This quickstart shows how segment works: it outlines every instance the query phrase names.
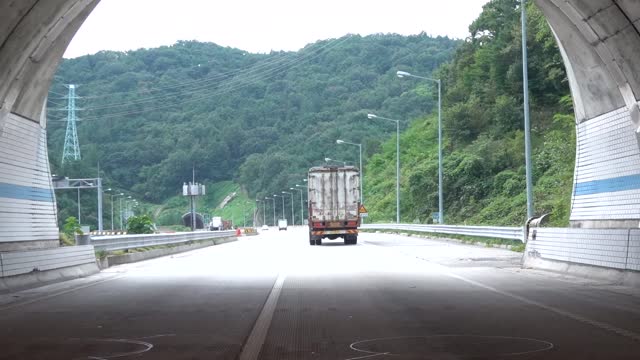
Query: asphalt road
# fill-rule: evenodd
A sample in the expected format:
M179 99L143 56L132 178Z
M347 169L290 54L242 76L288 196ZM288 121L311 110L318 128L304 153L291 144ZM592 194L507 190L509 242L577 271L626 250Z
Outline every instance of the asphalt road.
M0 297L0 359L341 359L345 360L368 359L640 359L640 296L632 290L598 282L519 269L519 254L505 250L381 234L362 234L358 246L345 246L338 242L327 242L322 246L309 246L305 230L292 228L287 232L270 231L241 241L141 263L113 267L96 276Z

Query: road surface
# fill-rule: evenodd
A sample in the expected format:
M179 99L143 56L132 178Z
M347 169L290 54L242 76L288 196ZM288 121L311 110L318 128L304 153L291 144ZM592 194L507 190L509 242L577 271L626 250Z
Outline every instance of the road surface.
M402 359L640 359L640 296L632 290L608 284L519 269L519 254L505 250L384 234L362 234L358 246L345 246L336 241L309 247L305 230L291 228L286 232L270 231L232 243L149 261L110 268L96 276L0 297L0 359L307 359L381 360Z

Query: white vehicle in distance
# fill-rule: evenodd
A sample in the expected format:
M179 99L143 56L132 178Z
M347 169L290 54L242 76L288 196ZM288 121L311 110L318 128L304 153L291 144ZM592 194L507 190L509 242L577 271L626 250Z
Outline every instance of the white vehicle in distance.
M267 226L266 224L262 226L261 229L261 230L265 231L263 230L269 230L268 224Z
M286 219L279 219L278 222L278 229L279 231L284 230L286 231L287 230L287 226L288 224Z

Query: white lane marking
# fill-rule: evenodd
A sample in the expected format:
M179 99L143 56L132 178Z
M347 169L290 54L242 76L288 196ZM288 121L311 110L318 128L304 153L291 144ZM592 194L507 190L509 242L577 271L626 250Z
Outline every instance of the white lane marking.
M153 348L153 344L147 342L135 340L123 339L86 339L101 342L112 342L129 344L138 345L143 347L142 349L125 353L119 353L111 355L97 356L88 356L87 359L96 360L103 360L122 357L137 355L147 352Z
M636 341L640 341L640 334L614 326L604 322L593 320L583 316L532 300L521 296L497 289L488 285L472 280L460 275L455 274L445 270L441 272L448 276L493 292L525 303L530 305L539 307L546 310L569 318L598 328Z
M530 342L542 344L543 346L537 349L519 352L505 353L500 353L492 354L492 356L515 356L526 355L534 353L547 351L554 348L554 344L550 342L542 340L530 338L505 336L464 335L450 334L443 335L411 336L388 337L362 340L350 344L350 348L355 351L368 354L363 356L349 358L344 360L356 360L369 358L386 355L393 356L401 356L404 354L395 354L391 352L374 352L358 348L358 346L368 343L372 343L391 340L422 339L426 340L430 339L447 338L470 338L492 340L522 340Z
M571 319L580 322L590 325L605 331L611 332L624 337L640 342L640 334L627 330L623 329L607 323L598 321L541 303L521 296L497 289L488 285L467 278L463 276L452 273L447 266L441 265L419 257L407 253L400 250L398 253L426 262L443 274L470 284L525 303L530 305L539 307L546 310ZM384 247L381 245L369 242L375 247Z
M156 338L163 337L173 337L177 335L175 334L160 334L158 335L147 336L143 337L137 338L137 340L144 340Z
M279 274L256 322L239 356L238 360L256 360L258 357L270 326L284 282L286 278L286 274Z
M116 276L106 279L102 280L79 286L48 295L18 303L14 303L6 306L0 307L0 311L3 311L35 303L41 301L49 299L69 293L83 289L101 284L110 281L116 280L122 278L126 276L126 274Z

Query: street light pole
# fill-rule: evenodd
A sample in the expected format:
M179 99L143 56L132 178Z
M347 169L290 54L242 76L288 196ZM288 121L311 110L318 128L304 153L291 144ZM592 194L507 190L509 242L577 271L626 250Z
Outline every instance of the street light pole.
M383 117L372 114L368 114L368 119L379 119L396 122L397 131L396 152L397 150L396 173L396 223L400 223L400 146L399 148L400 142L400 132L399 128L400 120L397 120Z
M397 71L397 75L399 78L410 77L436 82L438 86L438 165L438 192L439 196L438 205L439 214L438 219L440 224L444 224L444 215L443 192L443 158L442 151L443 147L442 142L443 138L442 133L442 102L441 79L435 79L416 75L403 71Z
M276 194L273 194L274 198L277 197L283 198L282 199L282 215L283 219L286 219L285 208L285 201L284 196Z
M295 221L294 206L293 201L294 203L293 194L294 193L282 191L283 194L287 194L291 196L291 207L292 221L292 225L295 225Z
M524 119L525 153L526 177L527 209L527 218L533 218L534 214L533 186L532 173L531 145L529 105L528 82L527 36L526 17L526 0L521 0L521 11L522 43L523 71Z
M292 190L296 190L300 191L300 204L301 208L300 213L300 225L303 225L304 216L303 195L303 190L301 189L297 189L293 187L289 189ZM292 197L292 201L293 203L293 199ZM297 184L296 186L298 186Z
M275 227L276 221L276 216L275 211L276 213L275 204L275 198L265 197L265 200L271 200L273 203L273 223Z
M300 189L301 191L301 206L302 210L304 207L303 203L305 202L303 199L302 195L304 190ZM300 185L296 184L296 187L302 188L306 188L308 190L308 186L304 185ZM308 197L308 192L307 193L307 202L306 200L307 204L309 200ZM302 211L302 214L304 220L304 211ZM309 211L307 211L307 218L309 215ZM303 179L303 181L307 182L307 179ZM303 223L304 225L304 222Z
M119 202L119 212L120 226L120 230L123 230L123 225L122 208L122 197L120 197ZM123 196L125 195L123 194L122 194Z
M113 209L113 198L112 189L110 188L106 188L108 189L104 190L105 193L109 193L109 194L111 198L111 208ZM112 227L111 225L111 230L113 230L113 210L112 211L111 219Z

